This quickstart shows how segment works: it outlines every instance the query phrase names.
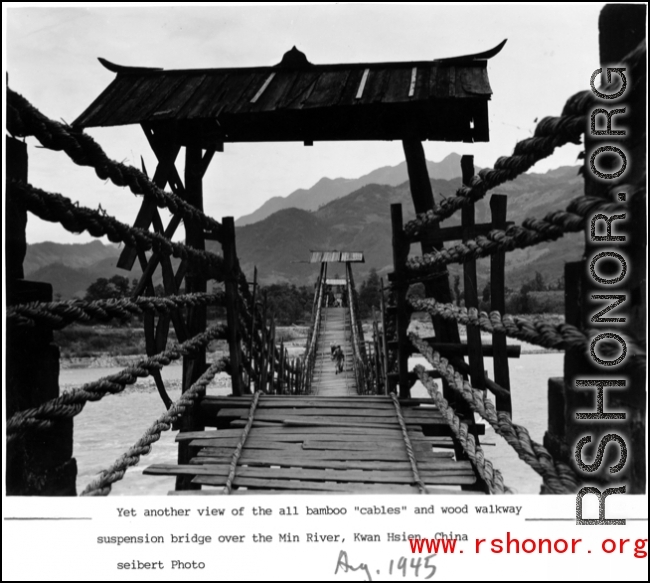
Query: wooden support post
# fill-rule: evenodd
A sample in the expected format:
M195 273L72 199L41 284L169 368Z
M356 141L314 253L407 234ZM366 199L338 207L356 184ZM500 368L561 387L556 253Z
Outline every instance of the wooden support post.
M466 327L469 352L470 377L473 387L485 390L485 380L480 328L469 323ZM471 260L463 264L465 305L467 309L474 308L479 309L478 297L476 260ZM470 204L462 207L462 219L463 241L474 239L475 211L474 205ZM462 180L465 185L469 184L474 174L473 156L462 156L461 160Z
M496 310L505 315L505 251L491 255L490 280L490 290L491 310ZM494 379L497 384L510 391L510 383L507 338L504 332L493 332L492 337ZM507 195L493 194L490 200L490 205L493 229L506 229ZM512 415L512 406L511 397L496 396L496 408L500 411L506 411Z
M239 266L236 253L234 218L225 216L222 220L225 284L225 297L227 314L228 336L231 374L232 390L233 395L240 395L248 392L247 387L244 386L241 375L241 363L240 359L241 351L238 314L240 307L240 300L238 289Z
M254 267L253 286L251 305L251 326L249 344L249 353L251 369L251 373L255 370L255 365L254 352L256 349L254 341L256 333L256 324L257 308L256 304L257 298L257 267ZM248 385L249 393L251 390L252 374L249 374Z
M29 429L6 443L6 494L12 496L75 496L77 468L73 453L73 419L55 419L48 429ZM18 412L32 408L59 396L59 349L54 343L51 327L38 325L32 327L7 325L6 334L6 420ZM24 280L23 263L27 247L25 231L27 223L27 212L15 203L14 196L8 196L5 219L6 247L6 300L8 305L33 301L52 302L52 285ZM13 179L27 182L28 166L27 146L23 141L6 136L6 192L11 193Z
M201 165L202 156L200 148L187 146L186 151L185 176L185 197L187 202L203 211L203 194L202 181L203 173ZM182 392L187 391L202 374L206 369L206 352L204 348L196 354L183 358L183 381ZM205 306L193 306L188 308L187 325L188 334L192 337L205 331L207 322L207 311ZM185 223L186 245L197 249L204 250L205 246L202 227L196 220L186 219ZM207 287L206 274L192 267L186 276L186 293L206 292ZM181 431L196 431L203 430L204 426L197 411L186 411L179 424ZM188 443L179 442L178 464L188 464L195 453L194 448L190 448ZM199 485L193 484L188 476L178 476L176 480L176 490L200 489Z
M408 398L410 394L410 386L408 380L408 358L410 354L410 342L407 337L407 333L410 317L406 301L406 297L408 286L405 272L409 249L409 245L406 239L403 229L402 204L391 204L391 213L393 256L395 279L394 283L397 306L397 327L399 390L400 398Z
M389 372L388 351L387 344L388 344L386 327L387 323L386 314L386 302L383 278L381 278L380 281L381 290L380 297L381 317L382 335L383 370L384 380L384 394L388 394L389 390L389 381L388 376Z

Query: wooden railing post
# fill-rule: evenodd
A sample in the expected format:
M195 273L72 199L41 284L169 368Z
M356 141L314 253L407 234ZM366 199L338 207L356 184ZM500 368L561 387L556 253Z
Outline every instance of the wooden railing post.
M466 327L470 373L470 377L473 387L485 390L485 370L481 340L480 327L468 323ZM477 282L476 260L471 260L463 264L465 308L474 308L478 310L479 306ZM462 227L463 241L474 239L476 235L475 230L475 207L472 203L462 207ZM473 156L461 156L461 167L463 184L468 185L474 175Z
M6 495L37 496L76 496L77 465L73 456L73 419L56 419L48 429L30 429L7 442L6 461ZM6 326L6 419L18 412L32 408L59 396L59 349L53 342L53 331L47 326L36 325L32 327L22 326ZM27 248L26 239L27 212L13 203L14 197L8 196L5 219L6 247L6 300L8 305L35 301L44 302L52 301L52 288L50 284L24 280L23 263ZM28 164L27 144L11 137L5 137L7 192L12 190L11 179L27 182Z
M408 398L410 394L410 388L408 376L408 359L411 351L407 333L410 318L406 298L408 287L406 280L406 261L408 257L409 247L403 228L402 204L391 204L392 237L393 249L394 279L393 283L395 290L397 313L398 371L399 392L400 398Z
M225 296L227 315L228 337L231 373L232 391L234 395L241 395L249 392L242 381L241 370L241 350L238 314L240 307L240 299L237 285L239 273L239 265L236 252L234 218L225 216L222 221L224 266L225 278Z
M499 252L491 256L490 279L490 294L491 310L496 310L505 315L505 252ZM507 351L507 339L504 332L493 332L492 337L494 379L497 384L510 391L509 363ZM505 230L506 226L507 202L507 195L493 194L490 200L491 215L493 228ZM499 394L494 397L497 410L512 413L512 404L511 397Z

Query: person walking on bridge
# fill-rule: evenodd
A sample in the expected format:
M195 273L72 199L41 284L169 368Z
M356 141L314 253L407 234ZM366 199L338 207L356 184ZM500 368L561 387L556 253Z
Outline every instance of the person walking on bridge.
M344 368L345 355L340 345L338 345L336 349L334 357L336 364L336 374L342 373Z

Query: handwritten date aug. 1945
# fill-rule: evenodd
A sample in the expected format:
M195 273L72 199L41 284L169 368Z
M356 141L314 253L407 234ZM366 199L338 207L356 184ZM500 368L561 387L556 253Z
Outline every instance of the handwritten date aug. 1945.
M414 578L418 578L423 574L425 579L430 579L436 573L436 567L431 562L432 558L436 556L435 553L425 557L414 557L409 560L405 557L400 557L396 562L392 558L389 562L387 573L388 575L399 574L403 577L407 577L407 574ZM353 572L357 571L364 575L368 581L372 581L371 568L368 564L362 562L355 565L350 563L347 552L342 549L339 553L334 574ZM381 571L378 569L374 571L374 575L380 575Z

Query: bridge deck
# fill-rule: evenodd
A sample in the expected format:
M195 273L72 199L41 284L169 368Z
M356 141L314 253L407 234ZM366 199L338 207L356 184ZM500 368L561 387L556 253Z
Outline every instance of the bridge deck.
M318 348L311 387L313 395L328 396L342 396L356 393L352 371L352 363L353 353L348 334L346 334L346 320L348 316L347 308L329 307L331 308L323 308L323 316L318 341ZM336 366L331 356L331 344L341 346L345 356L344 372L336 375Z
M260 398L251 430L244 444L234 479L234 494L302 493L419 493L392 399L381 396L264 396ZM193 483L202 485L204 489L172 492L176 494L222 495L233 457L249 416L251 396L243 397L205 397L200 405L206 425L216 426L217 430L182 433L177 436L177 441L189 440L197 452L189 465L159 464L148 467L144 473L154 475L191 475ZM459 493L459 486L472 484L477 480L469 462L455 460L448 428L437 409L425 400L409 399L400 402L419 473L429 493Z

